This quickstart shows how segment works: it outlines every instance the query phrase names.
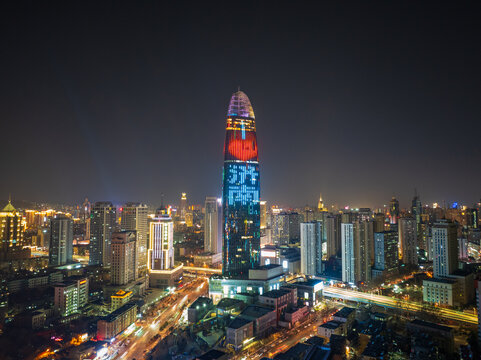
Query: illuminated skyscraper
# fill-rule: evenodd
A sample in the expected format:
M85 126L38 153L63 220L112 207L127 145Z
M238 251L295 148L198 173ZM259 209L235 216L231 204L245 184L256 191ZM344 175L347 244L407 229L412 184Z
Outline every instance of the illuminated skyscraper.
M0 236L1 246L0 250L6 252L10 247L23 246L24 231L24 227L22 225L22 215L12 206L10 199L8 203L0 213Z
M216 197L206 197L205 204L204 234L204 251L216 254L222 252L222 216L221 199L217 199Z
M260 265L260 190L258 153L254 112L249 99L245 93L238 91L232 95L228 109L226 123L226 135L224 149L223 189L223 212L224 216L223 231L223 275L231 277L240 277L247 276L248 270Z
M161 206L157 211L156 216L150 224L150 235L149 258L149 271L163 270L167 270L174 267L173 229L173 221L166 209Z
M182 193L181 195L180 208L180 216L181 220L185 220L187 209L187 198L186 193Z

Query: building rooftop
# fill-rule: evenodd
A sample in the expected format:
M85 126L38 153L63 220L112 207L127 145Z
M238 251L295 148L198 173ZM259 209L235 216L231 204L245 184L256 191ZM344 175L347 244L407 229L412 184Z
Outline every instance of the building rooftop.
M343 318L347 318L350 314L354 312L356 310L353 308L347 307L343 307L343 308L337 311L333 316Z
M278 289L280 290L272 290L267 292L259 296L273 298L278 298L291 293L287 290Z
M197 357L196 359L201 360L214 360L222 357L226 355L226 353L225 352L214 349L212 349L202 355Z
M236 317L231 321L227 327L230 328L234 329L238 329L252 322L250 321L240 317Z
M237 299L229 298L222 298L216 306L217 308L222 309L227 309L238 306L241 306L245 303L242 301Z
M197 307L206 306L211 305L213 300L207 297L198 297L189 307L189 309L193 309Z
M111 322L115 320L116 318L132 308L137 306L135 303L129 302L116 310L110 314L100 319L107 322Z
M426 282L441 283L446 284L453 284L457 283L457 280L453 279L445 278L429 278L431 279L427 279L423 281Z
M275 311L269 307L257 305L249 305L241 312L240 316L247 317L247 318L256 319L261 317L269 313Z
M253 109L249 99L245 93L239 90L233 94L230 100L227 115L232 116L249 117L253 119L255 118Z
M434 323L424 321L422 320L416 319L412 321L411 320L410 325L412 325L426 327L433 328L431 329L445 332L452 332L453 329L450 327Z
M341 323L340 323L336 321L329 321L323 324L319 325L319 327L330 329L337 329L340 325L341 327Z

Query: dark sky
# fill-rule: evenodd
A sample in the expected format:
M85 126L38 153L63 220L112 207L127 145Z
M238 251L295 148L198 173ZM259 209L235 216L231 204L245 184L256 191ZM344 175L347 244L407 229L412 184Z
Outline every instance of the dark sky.
M455 2L442 7L436 2L358 2L351 4L333 1L323 5L313 2L290 1L224 2L214 6L210 1L182 2L141 1L119 2L11 2L0 9L0 108L2 152L0 199L12 194L14 199L75 203L87 196L93 200L137 200L157 204L163 192L167 201L176 201L184 190L192 202L199 203L207 196L220 195L226 110L230 96L239 86L250 97L256 115L261 167L261 196L269 202L293 205L315 204L321 191L329 204L379 207L396 194L404 208L417 188L423 202L459 201L470 205L481 197L481 8Z

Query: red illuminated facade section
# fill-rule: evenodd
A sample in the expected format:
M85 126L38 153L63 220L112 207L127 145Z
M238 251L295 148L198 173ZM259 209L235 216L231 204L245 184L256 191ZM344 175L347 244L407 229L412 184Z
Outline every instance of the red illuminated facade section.
M258 161L258 154L257 141L255 129L255 120L236 117L227 119L226 137L224 153L225 155L225 160L252 161Z

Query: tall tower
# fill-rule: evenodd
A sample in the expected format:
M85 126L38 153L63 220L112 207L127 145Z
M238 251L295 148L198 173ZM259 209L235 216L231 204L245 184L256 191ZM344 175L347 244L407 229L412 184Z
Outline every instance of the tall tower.
M445 220L441 220L432 225L433 253L433 273L434 277L445 277L451 274L454 270L458 269L458 253L457 230L455 223Z
M136 231L137 261L139 276L145 275L147 271L147 260L148 238L148 209L147 205L138 203L127 203L123 208L121 218L121 229L125 231Z
M226 135L224 147L223 188L223 275L230 277L243 277L248 275L248 270L260 265L260 190L258 153L254 112L249 99L246 94L241 91L237 91L231 97L228 109L226 123Z
M89 265L101 265L106 266L110 265L111 245L111 235L116 223L116 210L111 202L96 202L91 211L90 241L89 246Z
M65 216L59 216L59 217L51 219L50 228L49 264L51 266L57 266L66 264L72 262L73 254L73 220Z
M165 208L161 205L157 212L156 216L150 224L150 235L149 258L149 271L156 270L166 270L174 268L173 228L173 223L172 219Z
M222 216L221 199L217 199L216 197L206 197L205 204L204 232L204 251L216 254L222 252Z
M306 275L315 276L321 274L322 245L321 223L318 221L314 221L310 222L306 222L300 223L300 239L301 261L301 272Z
M116 232L112 234L111 248L112 252L111 267L111 284L116 285L125 285L138 279L137 248L136 241L137 237L135 231L122 231L120 232Z

